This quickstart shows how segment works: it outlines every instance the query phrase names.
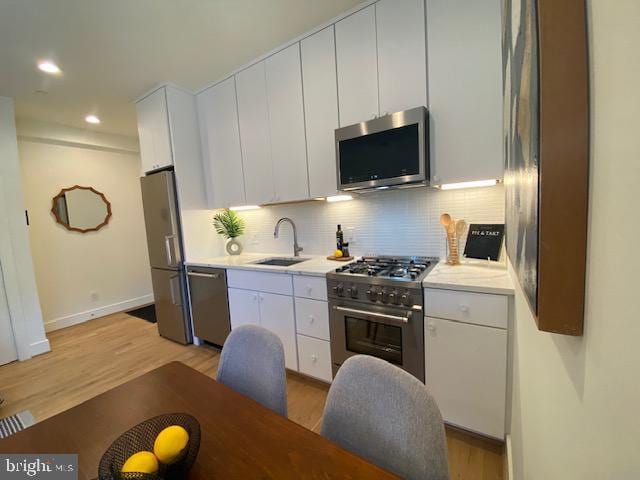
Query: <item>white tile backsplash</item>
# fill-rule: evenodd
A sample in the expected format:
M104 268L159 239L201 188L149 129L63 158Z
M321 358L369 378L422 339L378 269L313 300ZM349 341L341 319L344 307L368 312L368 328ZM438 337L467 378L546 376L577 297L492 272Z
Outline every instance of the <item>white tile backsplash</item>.
M470 223L504 223L504 187L499 185L494 187L442 191L434 188L419 188L379 192L355 196L353 201L333 203L319 201L266 207L259 210L238 212L246 221L247 229L241 240L247 252L265 252L289 255L293 253L291 228L287 223L281 226L279 239L274 239L273 232L277 220L282 217L290 217L296 224L298 231L298 242L304 249L303 254L329 255L335 247L335 234L337 223L342 225L345 241L350 242L351 253L355 255L368 254L445 256L446 244L444 231L439 222L440 213L448 212L456 219L463 219ZM460 245L462 249L467 238L463 238ZM219 239L221 255L223 242Z

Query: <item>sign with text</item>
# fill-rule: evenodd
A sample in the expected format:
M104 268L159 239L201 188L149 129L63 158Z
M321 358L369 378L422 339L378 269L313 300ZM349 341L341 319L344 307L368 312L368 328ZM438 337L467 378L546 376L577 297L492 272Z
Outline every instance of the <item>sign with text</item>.
M464 254L468 258L472 258L497 261L499 259L504 233L504 224L471 224L469 228Z
M78 480L78 454L0 454L0 479L5 480Z

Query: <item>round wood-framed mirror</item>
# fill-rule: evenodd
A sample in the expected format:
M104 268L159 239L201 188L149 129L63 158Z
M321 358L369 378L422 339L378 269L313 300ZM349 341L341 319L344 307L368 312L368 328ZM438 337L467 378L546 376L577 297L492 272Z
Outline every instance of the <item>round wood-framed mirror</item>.
M74 185L74 187L64 188L53 198L51 211L55 217L56 221L68 230L83 233L98 231L108 223L112 214L111 205L103 193L89 186Z

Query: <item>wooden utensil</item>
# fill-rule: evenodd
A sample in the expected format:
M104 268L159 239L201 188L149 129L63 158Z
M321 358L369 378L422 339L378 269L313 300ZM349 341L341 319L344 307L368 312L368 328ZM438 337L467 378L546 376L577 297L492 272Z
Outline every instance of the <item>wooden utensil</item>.
M448 234L449 230L449 226L451 225L451 217L452 216L447 213L443 213L440 217L440 225L442 225L447 232Z

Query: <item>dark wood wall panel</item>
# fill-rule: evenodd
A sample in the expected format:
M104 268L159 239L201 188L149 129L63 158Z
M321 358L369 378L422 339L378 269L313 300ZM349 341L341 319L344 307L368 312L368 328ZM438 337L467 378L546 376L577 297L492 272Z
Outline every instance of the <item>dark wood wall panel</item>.
M588 210L589 144L589 98L586 6L584 0L538 0L539 42L540 161L539 182L539 207L538 326L539 330L572 335L581 335L583 331Z

